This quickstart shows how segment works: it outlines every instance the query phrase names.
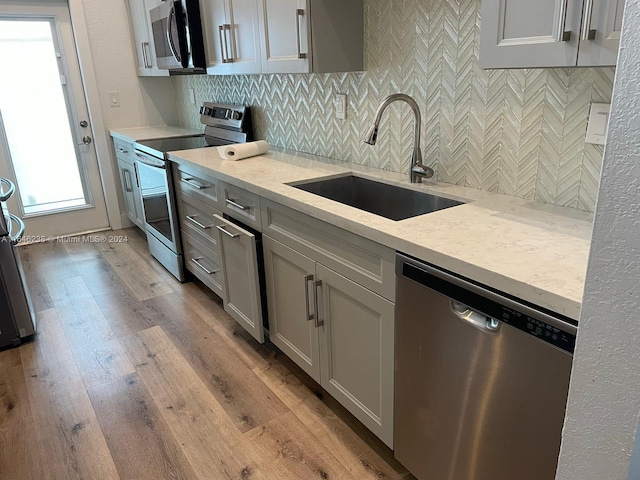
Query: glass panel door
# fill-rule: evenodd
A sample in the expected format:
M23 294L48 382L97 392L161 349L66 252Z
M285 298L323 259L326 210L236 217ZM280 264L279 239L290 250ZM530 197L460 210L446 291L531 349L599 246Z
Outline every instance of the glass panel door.
M0 65L11 66L0 78L0 122L4 129L11 164L19 189L19 196L24 216L50 213L88 205L89 192L80 169L78 146L75 142L69 115L70 101L62 87L66 84L65 75L60 71L57 54L60 50L54 37L55 27L51 19L0 19Z

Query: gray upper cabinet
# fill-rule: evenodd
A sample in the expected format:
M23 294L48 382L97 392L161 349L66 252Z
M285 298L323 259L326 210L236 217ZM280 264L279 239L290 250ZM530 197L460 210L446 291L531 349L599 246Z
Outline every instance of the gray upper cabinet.
M584 0L583 19L581 30L581 40L578 58L578 66L602 66L615 65L617 61L624 6L624 0Z
M163 70L158 68L156 58L149 15L149 10L161 4L161 0L128 0L129 13L134 43L134 50L136 54L138 76L169 76L168 70Z
M533 2L529 0L483 0L482 13L480 56L480 67L485 68L527 68L550 67L600 66L615 65L624 0L540 0Z

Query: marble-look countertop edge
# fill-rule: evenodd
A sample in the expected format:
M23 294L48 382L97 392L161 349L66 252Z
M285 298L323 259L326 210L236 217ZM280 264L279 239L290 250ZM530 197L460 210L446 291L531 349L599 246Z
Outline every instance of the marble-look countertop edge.
M187 129L180 127L167 126L163 125L157 125L159 126L138 127L110 129L109 132L112 137L128 142L132 142L165 138L187 137L192 136L201 135L203 132L193 129Z
M579 318L590 236L591 214L574 210L447 184L407 185L403 175L341 162L326 161L310 155L281 151L271 152L265 156L234 162L221 160L214 148L171 152L168 157L175 163L183 163L238 187L399 251L403 252L478 282L576 320ZM468 201L466 205L396 222L296 189L290 185L309 179L349 174L350 172L391 183ZM459 229L455 219L468 222L461 231L492 235L490 228L525 228L536 234L534 246L514 249L530 251L530 259L523 256L509 258L508 245L500 255L504 255L505 263L483 259L483 252L478 252L477 261L469 259L469 252L462 258L445 251L447 245L429 244L428 236L430 226L445 228L450 224ZM567 265L566 279L549 279L540 265L545 263L539 257L544 251L545 240L555 247L558 258ZM528 241L512 232L510 242ZM522 217L523 212L534 214L532 221ZM518 275L510 273L511 263L518 271ZM552 266L555 259L551 258L546 265ZM479 225L472 225L477 215ZM564 242L572 243L563 247Z

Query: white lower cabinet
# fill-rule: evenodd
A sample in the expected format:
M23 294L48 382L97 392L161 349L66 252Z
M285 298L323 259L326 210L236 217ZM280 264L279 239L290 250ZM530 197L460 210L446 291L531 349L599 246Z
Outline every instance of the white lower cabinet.
M393 449L394 328L394 304L308 257L264 235L263 239L269 319L270 340L281 349L385 443Z

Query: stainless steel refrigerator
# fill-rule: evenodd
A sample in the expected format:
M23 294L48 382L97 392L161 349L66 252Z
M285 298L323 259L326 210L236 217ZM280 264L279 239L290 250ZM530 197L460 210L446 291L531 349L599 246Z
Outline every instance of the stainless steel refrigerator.
M21 219L9 212L5 203L15 192L15 185L10 181L0 177L0 317L0 348L19 345L30 338L35 334L35 318L25 281L22 267L16 246L24 234L25 226Z

